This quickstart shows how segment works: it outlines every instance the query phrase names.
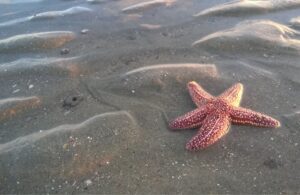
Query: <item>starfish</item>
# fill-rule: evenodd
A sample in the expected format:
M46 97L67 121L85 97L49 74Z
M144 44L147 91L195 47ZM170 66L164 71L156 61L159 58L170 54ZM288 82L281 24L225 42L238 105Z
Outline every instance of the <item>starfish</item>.
M191 98L198 108L181 116L170 122L169 127L172 129L186 129L200 127L197 133L186 145L186 149L191 150L196 150L203 149L213 144L229 132L230 123L236 124L249 125L260 127L268 127L273 128L280 127L280 122L269 116L239 106L242 98L243 90L243 85L240 83L235 84L220 95L216 97L213 96L207 92L198 84L194 81L190 81L187 85Z

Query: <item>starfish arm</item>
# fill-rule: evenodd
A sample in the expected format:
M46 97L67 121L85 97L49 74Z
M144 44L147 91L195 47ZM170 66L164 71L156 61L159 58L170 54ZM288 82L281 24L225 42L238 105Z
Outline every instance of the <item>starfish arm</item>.
M214 97L207 92L198 84L194 81L192 81L187 84L187 87L189 91L189 93L194 103L199 107L201 106L209 100L213 98Z
M237 124L252 125L260 127L272 127L270 128L280 127L280 122L277 120L267 115L253 111L252 110L240 107L232 107L230 114L231 120L232 122Z
M169 127L172 129L185 129L197 127L201 125L202 123L202 122L206 116L206 108L207 107L203 106L185 114L185 115L179 117L175 119L169 123Z
M227 134L229 129L230 124L229 115L213 114L207 117L203 122L203 126L199 129L198 133L186 144L186 149L190 150L194 150L203 149L213 144L222 137L226 134Z
M224 92L219 97L226 100L227 101L232 105L235 106L239 106L240 104L243 92L243 85L240 83L236 83L238 84L235 84Z

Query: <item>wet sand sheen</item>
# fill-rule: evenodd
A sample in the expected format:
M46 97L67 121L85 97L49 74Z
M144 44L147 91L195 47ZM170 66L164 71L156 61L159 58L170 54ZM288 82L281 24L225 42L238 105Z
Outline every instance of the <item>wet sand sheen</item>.
M127 0L82 0L76 1L0 0L1 26L0 55L1 94L0 101L0 194L17 193L85 194L90 193L125 194L237 194L241 193L258 194L277 194L281 193L296 194L300 192L297 176L299 172L299 90L300 34L298 30L299 0L285 1L268 0L264 1L225 1L225 5L217 1L151 0L147 1ZM197 82L215 96L234 83L243 83L245 92L242 105L266 113L280 120L282 127L278 129L261 129L234 125L228 135L207 150L191 153L185 151L185 143L197 130L193 129L176 133L168 129L169 120L196 107L190 99L186 84L192 80Z

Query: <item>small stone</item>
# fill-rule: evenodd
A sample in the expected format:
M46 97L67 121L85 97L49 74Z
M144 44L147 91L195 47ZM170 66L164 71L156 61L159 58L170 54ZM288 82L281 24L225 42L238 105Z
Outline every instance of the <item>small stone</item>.
M160 33L165 37L169 36L170 35L166 32L162 32L164 33Z
M128 35L127 38L127 40L136 40L137 39L135 35Z
M283 164L279 162L274 159L268 159L264 161L263 164L265 166L269 168L270 169L277 169L282 166L283 166Z
M63 55L69 54L70 50L67 48L63 48L62 50L61 48L60 54Z
M69 108L77 106L80 102L84 99L82 95L70 95L72 96L68 96L64 99L63 103L63 107L65 108Z
M87 34L89 31L89 29L82 29L81 32L81 34Z
M65 143L63 146L63 148L65 151L68 147L68 144Z
M17 93L21 90L19 89L17 89L13 91L13 93Z
M85 185L88 186L92 185L92 181L89 179L85 181Z
M35 86L31 84L31 85L28 86L29 89L33 88Z

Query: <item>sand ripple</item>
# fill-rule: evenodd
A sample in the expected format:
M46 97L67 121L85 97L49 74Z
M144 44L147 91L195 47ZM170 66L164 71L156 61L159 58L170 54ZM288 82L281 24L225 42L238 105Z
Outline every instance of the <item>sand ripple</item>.
M0 144L0 155L7 152L29 146L43 139L48 139L53 136L58 137L63 134L83 134L94 131L93 135L97 135L98 139L109 139L109 137L118 136L130 136L128 135L135 136L135 131L130 131L125 133L126 126L131 127L135 125L135 121L129 113L125 111L120 111L118 112L111 112L97 115L90 118L78 124L67 124L56 127L52 129L46 130L40 130L39 132L33 133L29 135L21 137L9 142L4 144ZM117 119L118 123L113 123ZM86 132L84 133L80 133L80 131ZM120 123L124 123L121 126ZM111 121L112 123L110 124L109 121ZM108 122L107 119L110 119Z
M47 184L53 177L59 186L66 181L72 185L74 179L81 178L95 172L102 166L107 166L111 163L114 163L116 155L122 155L121 151L126 149L129 145L137 140L138 136L138 128L134 119L131 114L125 111L118 111L105 113L93 116L82 122L77 124L65 124L51 129L39 131L16 139L4 144L0 144L0 157L4 160L0 168L1 174L0 179L7 182L12 178L18 178L17 181L22 181L19 187L29 190L26 186L29 185L41 183ZM0 191L10 187L4 186L1 181L0 187ZM42 184L40 191L48 191ZM14 162L12 166L9 162ZM25 179L30 177L30 180Z
M55 48L59 47L72 40L75 38L75 34L73 32L67 31L51 31L47 32L41 32L37 33L25 34L18 35L4 39L0 40L0 52L13 52L20 51L24 52L29 51L36 51L42 49L48 49Z
M106 2L106 0L85 0L88 2L92 4L95 4L102 3Z
M290 20L290 22L293 26L300 27L300 15L299 17L293 18Z
M227 15L241 15L250 14L261 13L269 11L275 11L285 9L291 9L300 6L300 1L298 0L240 0L236 1L232 1L224 4L218 5L200 12L200 13L195 14L195 16L214 15L218 15L222 16Z
M84 7L76 6L77 7L72 7L65 10L59 11L51 11L38 13L31 16L16 19L0 23L0 27L5 27L14 25L25 22L32 21L40 20L53 19L55 18L67 16L77 14L88 12L92 12L92 10L88 8Z
M123 13L137 13L141 12L161 6L169 6L173 4L176 0L149 0L151 1L146 1L129 6L123 9L122 10Z
M59 11L54 11L44 12L33 15L30 19L31 20L49 19L70 15L82 13L87 12L92 12L92 10L88 8L84 7L76 6L77 7L72 7L65 10Z
M15 97L4 99L0 99L0 122L4 121L5 120L10 119L21 113L35 108L41 105L41 100L39 97L33 96L31 97Z
M21 58L15 61L10 62L6 63L0 64L0 75L3 77L9 77L12 75L28 74L32 74L36 73L40 75L43 74L48 75L53 74L58 75L63 74L67 74L71 75L76 73L74 72L77 65L76 61L79 57L63 58L57 58L54 57L50 58ZM76 68L79 70L79 67Z
M29 3L35 3L43 1L44 0L0 0L0 4L14 4Z
M268 20L254 20L252 21L248 21L242 22L238 24L234 27L230 29L217 32L209 35L193 43L193 46L200 46L224 52L236 51L237 52L251 52L264 51L285 53L294 52L299 53L300 49L300 40L296 38L299 32L284 25Z
M148 94L152 92L158 92L166 89L166 87L171 88L175 86L173 85L179 84L184 86L189 80L208 79L213 79L218 77L218 72L216 66L212 64L196 64L189 63L185 64L162 64L147 66L140 68L135 69L122 74L118 77L108 81L106 86L102 88L111 91L120 91L135 95L138 94ZM96 85L99 85L97 81L95 81Z

